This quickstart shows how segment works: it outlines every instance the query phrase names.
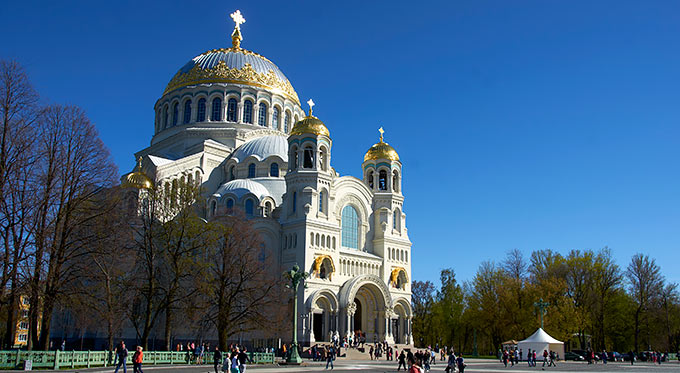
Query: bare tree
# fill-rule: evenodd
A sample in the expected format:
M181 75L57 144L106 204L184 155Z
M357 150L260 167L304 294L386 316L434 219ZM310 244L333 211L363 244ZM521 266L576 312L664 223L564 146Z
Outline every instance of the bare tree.
M35 243L35 252L33 256L33 275L31 279L31 298L29 340L29 348L36 347L46 350L49 346L49 336L52 313L59 298L64 295L65 285L77 280L82 259L97 238L90 229L98 217L111 211L116 205L103 205L104 200L98 197L102 191L112 187L116 181L117 169L110 157L108 150L99 138L96 129L82 110L74 106L55 106L46 107L43 113L38 137L40 162L36 177L36 192L38 210L36 214Z
M12 348L14 341L14 333L17 322L15 311L18 305L19 294L21 286L20 266L25 259L26 252L30 243L31 219L34 205L31 181L32 169L36 159L33 150L35 136L34 123L39 110L37 106L38 96L32 87L24 70L16 61L0 60L0 115L2 119L2 127L0 135L0 236L2 273L0 279L0 302L6 306L6 320L3 344L6 348Z
M220 349L226 350L228 338L237 331L245 332L256 329L266 329L274 319L268 314L281 299L280 274L271 269L276 268L268 257L262 255L262 240L252 228L251 223L239 216L224 216L212 223L216 233L214 246L209 252L208 257L213 258L204 282L209 287L204 291L208 304L207 315L217 329Z
M648 311L653 302L654 298L661 292L663 281L659 266L656 264L654 259L640 253L633 256L629 265L626 271L626 275L630 288L630 292L636 305L634 316L634 346L636 351L639 351L639 340L641 320L644 316L648 322ZM650 342L649 337L649 326L647 326L647 346Z

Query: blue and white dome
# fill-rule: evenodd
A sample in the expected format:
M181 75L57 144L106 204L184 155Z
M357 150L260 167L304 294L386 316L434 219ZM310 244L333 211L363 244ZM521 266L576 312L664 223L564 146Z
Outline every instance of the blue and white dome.
M250 194L254 195L257 199L261 201L266 197L272 197L269 191L261 184L255 181L248 179L237 179L228 182L220 186L217 191L213 195L212 197L221 198L227 195L232 195L236 197L236 199L240 199L244 196Z
M238 162L244 161L247 157L254 156L259 161L264 160L271 156L279 156L284 162L288 163L288 142L286 136L272 135L257 138L249 141L243 144L233 153L232 158Z

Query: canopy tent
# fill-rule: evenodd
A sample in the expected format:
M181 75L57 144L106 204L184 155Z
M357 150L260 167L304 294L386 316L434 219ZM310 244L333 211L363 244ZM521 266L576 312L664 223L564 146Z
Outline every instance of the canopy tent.
M529 349L532 351L536 351L536 360L543 360L543 350L554 351L558 357L563 358L564 356L564 343L555 339L548 334L540 327L536 332L526 339L518 342L518 348L523 351L523 356L527 356Z

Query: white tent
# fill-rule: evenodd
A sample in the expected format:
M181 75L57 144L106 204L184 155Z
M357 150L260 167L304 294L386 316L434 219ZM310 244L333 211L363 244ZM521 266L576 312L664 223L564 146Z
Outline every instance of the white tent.
M553 351L562 359L564 358L564 343L555 339L549 335L540 327L536 332L526 339L518 342L518 348L522 350L523 357L527 355L529 349L532 351L536 351L536 360L543 360L543 354L544 350Z

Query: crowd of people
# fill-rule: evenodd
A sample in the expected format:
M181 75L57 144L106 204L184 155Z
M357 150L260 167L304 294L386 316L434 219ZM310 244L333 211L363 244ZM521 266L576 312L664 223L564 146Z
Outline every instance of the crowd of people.
M558 354L554 351L545 350L541 353L534 350L528 349L525 359L522 349L514 348L507 348L499 352L500 360L506 368L509 363L512 367L522 361L526 361L529 367L536 367L537 353L544 357L542 367L549 366L556 366L556 362L559 358Z

